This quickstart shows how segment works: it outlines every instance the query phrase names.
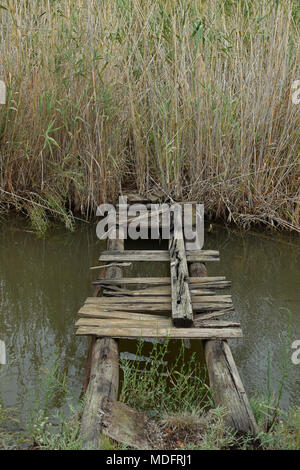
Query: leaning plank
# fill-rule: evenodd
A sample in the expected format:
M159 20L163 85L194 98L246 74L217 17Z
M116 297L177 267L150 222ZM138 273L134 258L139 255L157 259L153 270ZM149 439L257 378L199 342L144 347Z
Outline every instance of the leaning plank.
M155 262L168 262L170 259L169 255L169 251L165 250L127 250L123 252L103 251L100 257L99 256L99 261L104 262L121 262L125 261L136 262L140 261ZM213 261L219 261L219 252L211 250L191 250L186 253L188 263L189 262L202 261L200 262Z
M106 312L118 311L135 312L139 313L152 312L156 313L171 312L171 302L151 303L118 303L114 302L116 303L98 305L90 303L86 303L83 308L90 306L93 306L95 310L99 312L108 311ZM201 312L223 310L230 306L234 310L231 304L227 302L198 302L193 304L193 312Z
M258 431L257 426L244 388L235 364L229 345L224 341L218 341L211 339L204 342L205 357L207 366L210 384L213 394L215 405L225 407L226 409L225 423L237 433L248 434L256 436ZM190 276L207 276L206 266L201 263L195 263L190 265Z
M141 450L153 450L155 447L151 441L151 435L157 439L161 432L158 425L146 415L131 408L122 402L105 399L102 408L100 418L100 424L103 434L118 442L122 443L132 448L135 448Z
M102 306L119 304L128 305L155 303L166 303L171 305L171 297L158 295L154 296L155 295L151 296L109 296L97 298L91 297L86 299L86 304L97 304ZM231 295L192 295L192 299L193 303L199 303L203 302L210 303L226 303L231 304L232 300ZM179 301L178 299L175 300Z
M95 285L99 284L104 286L107 285L144 285L165 286L170 285L170 277L147 277L137 278L133 278L111 279L98 279L92 283ZM226 277L220 276L218 277L190 277L189 281L192 286L194 284L204 286L208 286L216 288L219 286L222 288L226 288L231 286L230 281L226 281Z
M124 337L133 338L171 338L183 339L187 338L192 339L211 339L242 338L242 331L240 327L230 328L154 328L156 327L151 328L147 327L143 328L107 328L89 327L81 326L76 330L76 335L87 335L106 336L114 338L120 338Z
M106 286L103 292L103 296L115 297L119 297L123 295L130 297L147 297L158 296L171 297L171 286L162 286L143 289L133 290L118 288L115 286ZM208 289L202 289L190 287L191 294L196 295L215 295L215 291Z
M151 327L156 328L167 328L172 326L171 318L166 317L162 317L158 320L152 320L149 314L146 319L139 320L127 319L108 318L104 319L85 317L81 318L76 322L75 327L86 326L96 326L100 328L115 328L113 327L122 328L126 327L137 328Z
M78 313L81 317L100 318L106 318L110 319L114 318L121 319L126 319L130 320L134 319L138 321L150 317L151 319L158 320L162 318L166 318L160 315L156 315L148 313L146 314L132 312L120 311L114 311L99 309L92 306L82 307ZM231 313L233 310L230 306L222 310L212 311L208 313L202 313L194 315L194 321L200 320L199 321L217 318Z
M99 413L102 408L104 398L106 397L112 400L117 400L118 395L119 377L119 357L118 342L114 339L107 337L97 338L92 344L91 355L90 377L84 400L84 405L81 419L80 434L83 449L100 449L99 433L100 431L99 418ZM108 240L108 249L122 250L124 246L124 240ZM112 267L107 270L107 277L112 278L121 277L122 272L119 267Z
M233 307L229 307L222 310L207 312L209 313L202 313L195 315L194 316L194 322L198 320L200 321L202 320L218 318L225 315L229 314L233 311Z
M183 237L182 225L181 210L177 213L176 209L172 215L174 223L173 224L177 230L176 234L173 228L173 232L169 242L170 270L171 286L172 316L173 326L185 328L192 326L193 322L193 314L192 299L189 287L188 278L189 278L187 260Z
M149 318L149 317L155 321L163 318L161 315L147 314L131 312L128 312L120 310L106 310L96 307L92 305L83 306L79 311L78 315L82 317L108 318L124 319L133 320L137 320L137 321Z
M213 397L216 405L225 407L227 414L225 418L227 425L240 433L249 433L255 436L258 431L256 423L246 394L235 363L229 346L226 341L217 341L207 341L205 345L205 354L209 376L210 384L213 391Z

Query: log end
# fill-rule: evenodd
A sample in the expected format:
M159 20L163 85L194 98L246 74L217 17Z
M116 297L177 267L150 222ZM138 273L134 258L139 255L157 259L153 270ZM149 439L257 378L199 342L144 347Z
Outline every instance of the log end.
M174 327L179 328L189 328L193 327L193 320L188 318L173 318L172 321Z

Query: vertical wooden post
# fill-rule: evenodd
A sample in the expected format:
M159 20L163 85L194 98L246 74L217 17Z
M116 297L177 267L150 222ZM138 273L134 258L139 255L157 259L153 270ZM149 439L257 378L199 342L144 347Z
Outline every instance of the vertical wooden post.
M227 341L219 340L209 340L204 342L204 349L210 384L213 394L215 405L225 407L226 411L225 424L239 434L249 434L254 437L257 435L258 431L257 425L254 417L243 385L238 372L237 368ZM206 266L202 263L193 263L189 265L190 276L195 276L202 277L207 276Z
M95 338L92 340L90 352L90 366L86 369L91 371L87 379L88 383L84 399L84 406L81 421L80 435L83 442L82 449L101 449L99 436L100 432L100 416L103 405L104 398L108 398L111 400L117 400L118 396L119 374L119 354L118 341L111 338ZM124 251L124 240L118 239L116 240L108 240L107 247L108 250L113 250ZM122 277L122 268L113 266L107 269L106 274L106 278L118 278Z
M180 327L187 328L192 326L193 322L193 313L191 296L188 281L188 267L184 243L182 225L181 206L177 204L174 206L172 235L169 241L170 267L171 290L172 310L172 319L174 327Z

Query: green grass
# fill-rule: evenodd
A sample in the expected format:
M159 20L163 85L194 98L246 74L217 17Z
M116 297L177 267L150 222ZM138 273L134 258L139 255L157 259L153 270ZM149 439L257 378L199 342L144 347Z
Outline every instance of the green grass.
M210 390L206 383L205 370L200 366L196 356L186 360L183 344L173 362L166 363L169 344L154 344L147 361L143 361L143 343L137 343L137 359L133 361L121 360L123 376L119 399L135 409L145 413L157 422L164 437L161 446L165 448L213 450L228 449L300 449L300 406L293 406L287 412L280 409L278 403L278 392L270 398L269 394L253 397L250 401L253 412L258 424L259 432L256 442L246 436L237 436L225 426L224 419L227 410L220 408L214 408ZM61 372L58 361L54 360L52 366L41 372L39 385L29 397L31 402L31 409L27 416L25 430L14 430L14 425L19 428L19 423L16 418L17 410L7 409L2 401L0 404L0 449L18 449L23 448L48 450L81 450L80 429L80 417L82 402L71 396L68 390L65 374ZM124 444L115 442L106 436L102 436L102 446L108 450L119 450L128 448Z
M137 348L137 361L132 361L121 359L121 365L123 373L123 379L120 400L137 409L146 412L150 410L155 414L160 415L164 413L170 414L175 412L180 409L182 413L187 412L199 413L211 407L213 403L209 388L206 383L206 376L204 368L199 362L195 354L187 361L185 357L185 350L183 342L174 363L171 365L167 362L168 340L162 346L158 343L154 343L147 361L143 362L143 342L139 342Z

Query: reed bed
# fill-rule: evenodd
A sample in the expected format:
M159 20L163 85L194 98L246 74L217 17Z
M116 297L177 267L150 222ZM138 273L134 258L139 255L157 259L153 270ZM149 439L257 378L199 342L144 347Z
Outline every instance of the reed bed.
M292 83L300 77L299 9L297 1L269 0L155 0L33 0L2 0L0 11L0 77L6 82L8 90L7 104L0 109L0 208L5 211L13 207L30 215L33 224L46 226L49 214L60 216L71 229L75 213L87 219L94 215L96 205L104 201L114 201L121 187L132 187L143 193L157 188L174 198L190 199L204 202L207 214L247 226L258 223L300 230L300 187L299 182L300 106L292 103Z

